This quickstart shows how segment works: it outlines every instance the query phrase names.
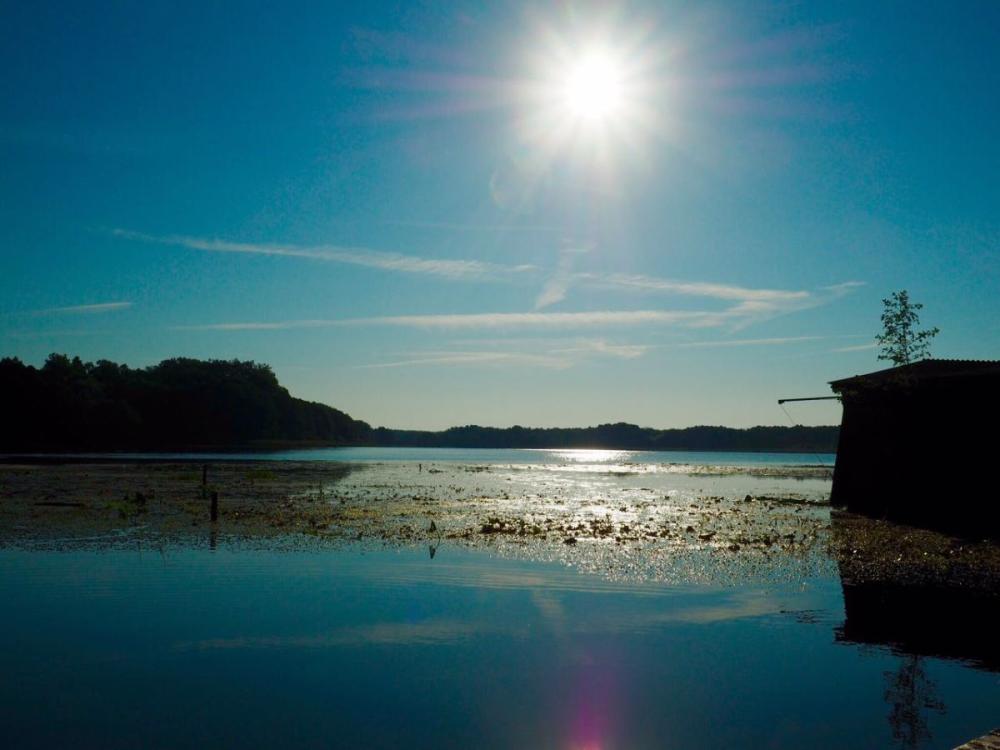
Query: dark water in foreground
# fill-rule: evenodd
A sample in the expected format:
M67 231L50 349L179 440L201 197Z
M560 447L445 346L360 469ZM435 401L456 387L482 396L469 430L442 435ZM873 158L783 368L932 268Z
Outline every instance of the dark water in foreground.
M0 600L3 604L0 646L0 722L4 747L280 747L407 748L821 748L950 747L983 733L1000 721L1000 681L997 674L948 661L836 641L845 616L840 580L822 578L799 584L720 588L613 582L556 564L515 561L444 547L430 560L425 551L257 551L222 548L210 550L40 552L0 550Z

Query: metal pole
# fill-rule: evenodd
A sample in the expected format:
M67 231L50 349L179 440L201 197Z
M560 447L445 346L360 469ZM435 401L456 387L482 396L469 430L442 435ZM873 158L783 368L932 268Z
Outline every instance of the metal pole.
M841 396L824 396L822 397L789 398L782 399L778 399L777 403L780 405L785 403L792 402L827 400L839 400Z

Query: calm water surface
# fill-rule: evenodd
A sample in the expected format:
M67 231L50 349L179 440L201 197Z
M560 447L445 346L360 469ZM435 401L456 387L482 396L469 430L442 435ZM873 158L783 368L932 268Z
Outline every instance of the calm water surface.
M180 452L99 454L95 453L63 454L74 457L100 457L141 458L163 460L310 460L360 463L371 462L451 462L481 464L541 464L545 465L572 464L616 465L637 464L736 466L773 466L834 465L836 454L818 453L788 453L701 451L636 451L593 449L492 449L432 448L342 447L262 452L188 453Z
M996 674L954 662L846 643L836 635L846 616L841 586L836 577L779 585L714 588L611 581L554 563L533 563L444 547L430 560L425 550L375 551L361 549L265 551L221 547L215 550L0 551L0 598L4 610L0 643L0 723L5 747L178 747L507 748L822 748L951 747L991 728L1000 718L1000 684Z

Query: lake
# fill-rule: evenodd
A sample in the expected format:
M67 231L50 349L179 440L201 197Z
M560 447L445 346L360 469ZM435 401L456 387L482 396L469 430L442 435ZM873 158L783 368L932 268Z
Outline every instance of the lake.
M381 462L436 462L490 464L593 464L606 466L632 464L675 466L696 465L723 466L783 466L824 465L832 467L835 461L835 454L704 451L640 451L591 449L485 449L451 448L340 447L274 451L106 453L34 454L39 455L60 455L70 458L78 458L214 461L218 460L325 461L356 463Z
M927 583L927 573L1000 569L996 546L954 541L832 512L828 503L833 455L347 448L260 454L168 454L0 464L0 601L4 602L0 648L0 725L8 747L133 747L554 748L592 750L663 748L948 748L984 733L1000 718L1000 643L995 636L997 591L987 576ZM222 496L220 519L210 522L203 483Z
M788 581L720 586L615 580L561 563L517 559L443 544L431 559L426 549L365 547L264 549L236 542L211 549L145 546L137 542L131 549L0 550L0 598L4 603L0 664L0 718L6 747L172 747L515 748L827 748L950 747L990 730L1000 716L1000 684L995 673L965 659L935 658L845 637L845 595L835 571Z

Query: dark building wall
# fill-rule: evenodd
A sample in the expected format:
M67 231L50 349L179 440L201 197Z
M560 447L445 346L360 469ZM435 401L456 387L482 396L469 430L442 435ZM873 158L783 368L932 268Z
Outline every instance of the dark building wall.
M842 397L843 415L831 500L834 504L867 515L976 536L1000 537L1000 492L998 428L1000 417L1000 376L995 374L955 377L901 377L864 382L864 377L832 384Z

